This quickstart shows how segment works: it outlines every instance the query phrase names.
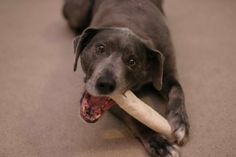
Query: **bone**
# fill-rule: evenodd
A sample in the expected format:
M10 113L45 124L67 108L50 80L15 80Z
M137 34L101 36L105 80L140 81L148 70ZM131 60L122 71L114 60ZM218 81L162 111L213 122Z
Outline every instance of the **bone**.
M137 97L135 95L132 91L128 90L123 94L115 94L110 97L125 111L133 117L151 129L163 135L170 140L174 141L174 136L173 136L171 127L167 120L156 111Z

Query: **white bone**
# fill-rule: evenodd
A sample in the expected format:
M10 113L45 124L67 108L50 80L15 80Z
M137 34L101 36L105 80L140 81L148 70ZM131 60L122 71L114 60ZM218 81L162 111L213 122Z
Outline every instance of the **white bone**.
M163 117L156 111L148 105L146 104L141 100L135 96L133 92L129 90L130 91L127 91L123 94L116 94L111 96L111 97L119 106L133 117L148 127L157 132L163 135L169 139L173 140L174 138L172 134L171 126L170 125L167 120Z

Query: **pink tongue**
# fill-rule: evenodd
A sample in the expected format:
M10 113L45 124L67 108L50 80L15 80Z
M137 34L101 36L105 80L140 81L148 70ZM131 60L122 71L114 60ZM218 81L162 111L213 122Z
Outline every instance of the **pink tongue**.
M103 114L103 113L111 108L115 103L114 101L106 97L95 97L90 95L86 92L85 92L81 100L81 104L80 113L82 118L86 121L92 123L96 122Z

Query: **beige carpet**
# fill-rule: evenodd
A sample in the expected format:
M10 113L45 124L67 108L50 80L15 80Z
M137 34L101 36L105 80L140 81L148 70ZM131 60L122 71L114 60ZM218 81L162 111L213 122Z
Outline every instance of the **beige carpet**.
M132 157L148 157L140 143L134 139L125 126L108 113L97 124L86 124L79 118L79 100L83 86L81 72L73 73L72 68L73 57L72 48L72 35L61 15L62 0L41 1L37 0L1 0L0 9L0 157ZM187 109L189 113L192 128L190 142L182 149L182 157L236 157L236 49L236 0L170 0L165 3L165 8L177 53L179 76L185 90L186 95Z

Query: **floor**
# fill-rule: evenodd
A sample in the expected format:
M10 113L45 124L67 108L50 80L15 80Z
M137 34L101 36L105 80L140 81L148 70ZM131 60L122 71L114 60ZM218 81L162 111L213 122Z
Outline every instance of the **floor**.
M111 115L107 113L97 124L87 124L80 119L79 112L79 101L83 87L82 81L83 75L81 71L74 73L72 69L73 62L72 41L73 36L61 15L62 0L49 1L27 0L16 1L12 0L1 0L0 11L0 137L0 157L124 157L148 157L141 144L132 136L127 128ZM236 151L236 55L236 44L235 40L236 32L236 0L176 0L174 1L166 1L165 6L166 13L176 50L179 73L179 77L183 85L186 95L186 102L191 124L191 138L188 144L181 148L182 157L236 157Z

